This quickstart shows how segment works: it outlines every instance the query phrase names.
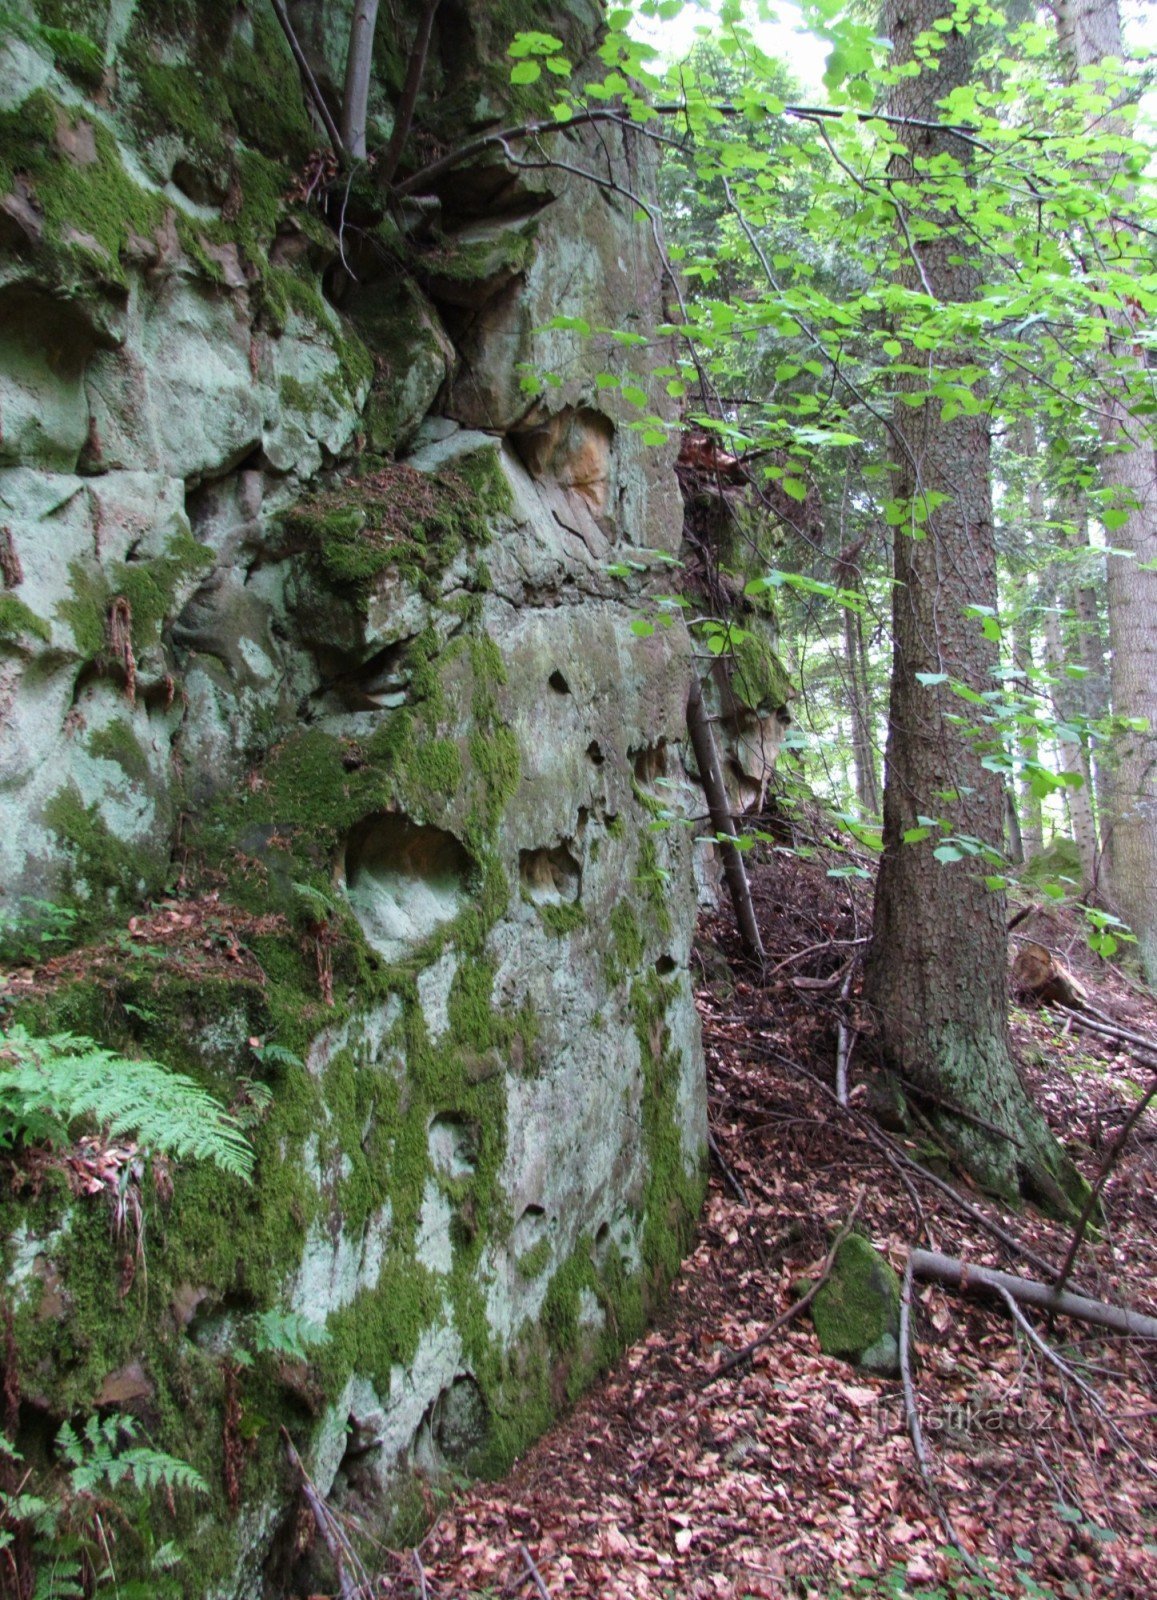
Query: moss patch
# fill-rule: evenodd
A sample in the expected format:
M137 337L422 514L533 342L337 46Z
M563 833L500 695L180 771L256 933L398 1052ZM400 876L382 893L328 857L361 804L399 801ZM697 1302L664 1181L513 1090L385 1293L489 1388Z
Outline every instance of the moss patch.
M46 643L50 640L50 625L16 596L11 594L0 594L0 643L18 643L22 640L31 637Z
M301 502L281 519L285 530L313 550L326 577L333 582L363 588L390 568L416 583L438 577L467 545L482 545L490 541L490 520L512 509L512 493L494 451L487 448L457 459L438 473L424 474L404 464L390 465Z
M848 1359L867 1369L892 1375L898 1368L900 1285L893 1268L865 1238L852 1232L841 1244L828 1278L811 1303L811 1316L823 1352Z

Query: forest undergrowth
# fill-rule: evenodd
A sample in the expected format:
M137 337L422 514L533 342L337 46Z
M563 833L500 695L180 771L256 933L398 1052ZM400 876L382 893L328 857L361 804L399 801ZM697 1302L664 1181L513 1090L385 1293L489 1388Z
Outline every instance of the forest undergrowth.
M763 975L744 962L730 910L702 918L693 961L708 1069L710 1127L718 1153L695 1247L656 1326L500 1483L477 1485L443 1507L420 1547L391 1553L380 1582L389 1596L745 1597L913 1594L958 1597L1148 1597L1157 1592L1157 1363L1154 1348L1080 1323L1027 1313L1056 1363L997 1305L918 1283L913 1303L913 1377L933 1488L968 1557L953 1556L908 1434L901 1383L869 1376L822 1354L805 1311L710 1385L729 1355L761 1338L792 1305L793 1284L817 1270L862 1189L856 1224L900 1271L913 1245L1038 1278L1031 1254L1061 1263L1072 1229L1029 1208L1013 1212L974 1190L917 1139L898 1135L890 1152L856 1118L870 1046L866 1027L853 1044L848 1115L833 1100L839 1017L865 1025L845 973L870 925L870 884L826 875L829 863L775 851L749 869L768 958ZM1030 1090L1091 1181L1152 1075L1144 1055L1047 1008L1013 1009L1014 1047ZM1085 1294L1150 1311L1157 1308L1154 1173L1157 1119L1146 1112L1104 1187L1104 1227L1079 1255L1074 1276ZM1157 1041L1157 997L1089 952L1077 916L1053 905L1019 923L1013 938L1041 942L1069 964L1099 1011ZM1030 1251L1027 1263L902 1159L928 1162L969 1204Z

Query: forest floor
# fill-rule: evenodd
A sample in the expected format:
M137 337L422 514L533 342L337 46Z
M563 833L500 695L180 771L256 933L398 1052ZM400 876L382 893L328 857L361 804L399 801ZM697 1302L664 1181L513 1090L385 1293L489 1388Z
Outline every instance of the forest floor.
M870 886L776 851L751 873L768 955L765 975L744 963L729 913L704 918L693 961L708 1069L710 1130L734 1182L715 1163L695 1246L656 1325L500 1483L476 1485L444 1508L417 1552L395 1552L382 1577L382 1594L400 1597L733 1597L915 1594L960 1597L1150 1597L1157 1594L1157 1366L1154 1348L1075 1322L1028 1315L1065 1367L1054 1365L998 1305L925 1284L914 1298L915 1388L935 1492L978 1572L951 1555L907 1431L901 1386L822 1355L805 1311L716 1383L704 1385L728 1354L759 1338L792 1303L792 1282L817 1269L862 1188L857 1224L902 1272L908 1247L921 1245L1028 1276L1041 1276L916 1171L898 1167L832 1097L839 1013L856 1022L854 988L842 1006L840 974L868 927ZM1013 1036L1026 1083L1091 1180L1152 1074L1144 1056L1047 1009L1013 1009ZM1157 1309L1156 1116L1145 1113L1105 1188L1105 1228L1077 1259L1083 1292L1150 1312ZM1016 928L1067 960L1097 1006L1135 1032L1157 1040L1157 999L1088 951L1073 913L1051 907ZM1011 1212L947 1173L960 1196L1039 1256L1060 1263L1072 1231L1029 1208ZM864 1092L856 1089L858 1040L852 1059L852 1112ZM928 1152L901 1138L896 1147L920 1161Z

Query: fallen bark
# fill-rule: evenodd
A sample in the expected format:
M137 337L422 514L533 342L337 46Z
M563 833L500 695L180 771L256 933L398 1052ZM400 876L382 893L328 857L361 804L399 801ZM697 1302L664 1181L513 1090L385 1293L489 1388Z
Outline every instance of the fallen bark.
M935 1252L912 1250L909 1257L913 1275L967 1292L979 1292L997 1297L1007 1293L1020 1303L1054 1314L1067 1316L1123 1334L1157 1340L1157 1318L1091 1299L1036 1281L970 1263Z

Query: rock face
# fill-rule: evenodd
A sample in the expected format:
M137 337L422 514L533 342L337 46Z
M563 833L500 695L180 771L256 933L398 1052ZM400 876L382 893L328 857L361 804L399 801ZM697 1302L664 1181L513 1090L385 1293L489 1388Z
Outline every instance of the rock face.
M678 549L682 515L668 449L643 444L636 409L595 375L645 385L656 356L608 330L647 334L663 313L651 231L619 193L570 173L483 162L421 190L422 203L390 216L364 175L344 198L344 236L304 201L324 178L291 59L268 6L181 0L145 7L47 0L18 12L0 47L0 858L9 958L69 924L90 954L26 988L15 1014L31 1031L85 1033L190 1072L245 1118L258 1160L252 1187L192 1163L137 1191L146 1226L138 1241L111 1233L106 1201L75 1194L59 1171L30 1195L0 1202L26 1443L101 1405L136 1414L157 1446L198 1466L212 1499L177 1506L183 1592L237 1597L282 1592L294 1557L294 1492L279 1431L287 1428L321 1493L380 1524L404 1514L414 1472L499 1470L629 1337L678 1264L701 1194L706 1122L702 1066L687 968L695 900L688 831L668 818L690 664L680 628L634 638L656 554ZM518 27L552 27L580 62L600 27L594 7L443 6L418 123L450 143L465 127L512 116L505 47ZM646 148L607 132L555 136L570 167L608 163L634 191L649 182ZM348 3L293 7L322 84L340 79ZM371 125L386 134L405 64L394 38L379 40ZM168 892L164 941L151 941L128 918ZM151 1550L124 1536L120 1576L148 1571ZM545 325L580 318L593 335Z

